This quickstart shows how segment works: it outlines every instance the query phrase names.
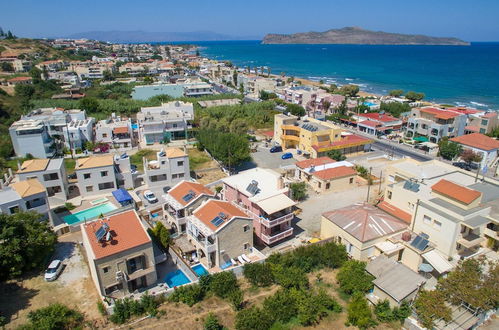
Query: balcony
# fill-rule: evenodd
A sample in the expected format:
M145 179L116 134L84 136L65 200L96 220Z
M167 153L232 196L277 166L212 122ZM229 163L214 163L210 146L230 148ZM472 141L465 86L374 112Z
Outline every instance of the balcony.
M283 135L281 136L283 140L289 140L299 142L300 140L301 139L297 136L291 135Z
M470 248L474 247L478 245L485 240L485 238L473 233L470 233L465 236L463 236L459 239L457 240L457 244L458 243L466 248Z
M260 223L264 225L266 227L273 227L282 223L287 222L293 219L294 215L293 213L290 213L283 216L279 217L275 219L271 219L271 220L264 218L263 217L259 218Z
M291 125L283 125L282 124L281 129L286 130L290 130L298 132L300 131L300 127L299 126Z
M260 237L264 243L268 244L269 245L273 244L287 237L292 236L293 232L293 228L291 227L281 232L271 236L262 233Z

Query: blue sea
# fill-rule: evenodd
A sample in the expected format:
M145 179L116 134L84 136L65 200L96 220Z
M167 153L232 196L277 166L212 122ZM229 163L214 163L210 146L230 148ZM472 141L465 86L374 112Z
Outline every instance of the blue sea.
M427 100L484 109L499 109L499 43L473 43L469 46L401 46L379 45L263 45L258 41L214 41L212 42L193 42L200 46L200 53L216 60L231 60L236 66L244 67L269 66L273 74L287 73L285 74L315 80L323 80L329 83L344 84L352 83L360 86L361 90L385 95L391 89L411 90L425 93Z

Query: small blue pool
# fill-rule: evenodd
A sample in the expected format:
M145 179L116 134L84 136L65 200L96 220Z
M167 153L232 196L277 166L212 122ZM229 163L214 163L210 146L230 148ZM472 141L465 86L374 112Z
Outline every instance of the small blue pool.
M67 224L72 225L76 224L80 222L92 220L100 216L101 214L104 215L108 213L117 209L117 207L113 203L109 202L107 203L98 205L81 211L76 213L65 216L63 219Z
M208 274L208 272L204 267L202 264L198 264L192 267L192 268L196 274L197 274L199 278L200 276Z
M166 275L164 280L169 287L171 288L180 286L191 282L187 276L179 269L177 271L171 272Z
M372 107L377 105L377 104L372 102L366 101L364 102L363 103L363 104L369 107Z
M131 126L133 130L137 130L138 128L138 124L132 124Z

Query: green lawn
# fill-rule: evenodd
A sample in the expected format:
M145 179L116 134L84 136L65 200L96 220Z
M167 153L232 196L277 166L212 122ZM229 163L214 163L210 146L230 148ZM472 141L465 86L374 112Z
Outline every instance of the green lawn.
M130 156L130 161L133 165L137 166L137 170L140 172L143 172L143 163L142 158L145 157L149 160L151 160L155 158L156 153L154 150L148 149L143 149L141 150L140 150L136 153Z
M205 164L211 161L211 159L207 154L196 149L189 149L188 152L190 168L192 170L196 170L202 168L203 168L203 164Z
M64 164L66 171L67 175L73 174L75 172L75 168L76 160L74 159L69 158L65 158L64 160Z

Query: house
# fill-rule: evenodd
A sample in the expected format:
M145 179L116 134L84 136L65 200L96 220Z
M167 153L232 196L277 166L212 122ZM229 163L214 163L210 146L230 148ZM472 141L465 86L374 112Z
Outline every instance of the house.
M15 77L7 80L7 85L11 86L22 85L27 85L32 84L32 79L31 77L19 76L20 77Z
M247 75L239 74L237 78L237 82L236 86L243 86L244 93L253 95L257 97L261 91L274 92L277 86L277 82L273 79L271 79L254 75Z
M437 143L444 137L448 137L450 138L463 135L465 130L467 116L460 112L432 107L413 108L408 118L408 123L406 129L406 136L410 138L423 137L427 138L431 143Z
M295 86L291 87L287 87L277 90L278 95L287 102L297 104L303 106L305 109L309 106L315 107L312 103L315 103L319 95L327 95L327 92L321 89L315 87L307 86Z
M137 115L137 120L139 124L139 139L147 144L160 143L166 141L184 139L188 137L188 130L192 128L189 122L194 119L194 115L193 104L179 101L164 103L157 107L143 107Z
M371 257L375 256L375 244L385 241L388 237L393 236L407 229L408 225L392 216L373 206L366 204L355 204L332 211L322 213L320 235L321 239L333 238L339 243L345 245L347 253L354 259L365 261Z
M113 114L110 119L105 120L101 120L96 124L95 129L95 141L108 144L112 146L117 149L126 150L130 149L136 145L136 140L133 135L131 119L127 118L123 118L119 116L116 116Z
M43 70L47 70L49 72L55 72L63 69L69 64L61 60L50 60L46 61L43 61L36 65L37 68L43 71Z
M45 187L47 194L52 206L54 205L63 204L68 198L69 193L67 176L63 158L55 158L53 159L33 159L24 161L23 163L18 165L18 169L17 174L20 181L36 178Z
M283 149L298 149L304 152L305 155L314 158L325 156L330 150L338 150L345 154L350 154L363 151L370 148L372 140L356 135L342 131L340 127L328 122L321 121L313 118L306 118L302 120L295 116L282 114L276 114L274 120L274 141L282 146Z
M141 289L149 287L155 284L157 280L157 275L152 241L134 209L88 223L81 224L82 239L90 269L91 276L98 291L101 296L120 298Z
M295 163L296 167L295 174L295 179L301 181L305 181L317 192L338 191L346 189L353 185L357 173L354 168L353 164L345 161L338 162L328 157L324 156L319 158L303 160Z
M405 301L409 303L413 301L416 297L418 292L427 281L424 277L413 271L406 266L384 256L379 256L367 263L366 272L375 277L373 281L374 288L372 292L367 295L368 300L375 304L386 299L392 308L399 307Z
M94 62L90 61L88 62L82 62L72 63L71 70L76 73L76 74L80 80L93 79L104 79L104 72L108 71L112 73L115 69L115 66L113 62Z
M77 178L77 185L81 196L85 197L91 195L110 194L113 190L117 189L117 179L115 171L114 155L106 155L104 156L92 156L84 158L78 158L76 161L75 171Z
M274 244L293 235L292 221L294 218L293 208L296 203L289 198L289 188L285 187L283 179L280 174L270 169L254 168L226 178L222 179L223 185L222 195L223 199L236 205L253 219L253 226L256 237L262 242L268 245Z
M171 187L180 182L187 179L190 179L190 174L189 159L187 154L185 151L178 148L168 148L168 149L157 152L155 160L149 160L144 157L143 159L144 167L144 176L145 182L149 188L154 187Z
M49 216L48 196L45 188L35 177L30 179L24 180L12 183L8 186L3 187L0 191L0 212L9 215L11 215L19 212L34 211L41 214L46 218Z
M225 201L213 200L209 200L194 210L193 214L187 217L187 236L189 241L195 246L197 256L202 264L207 268L218 267L222 267L233 259L244 254L249 254L253 248L253 221L248 215L234 205Z
M363 113L352 116L357 122L358 127L360 131L373 135L382 135L391 133L391 132L400 130L402 126L403 122L399 119L383 112L377 113Z
M139 86L135 86L131 97L136 100L146 100L154 96L161 95L168 95L173 98L186 97L191 97L211 95L214 93L211 85L198 79L187 79L181 82L179 79L176 83L160 83L149 85Z
M27 60L20 59L16 59L12 62L14 69L14 71L17 73L24 72L28 72L31 68L31 62Z
M207 200L215 198L215 193L208 188L199 183L183 180L170 189L166 195L164 195L165 203L163 207L167 214L167 222L171 225L174 232L185 233L186 229L186 218L192 214L194 210Z
M482 157L480 164L481 168L492 165L498 156L499 144L499 140L494 139L480 133L473 133L455 137L450 139L450 141L457 143L462 146L463 150L470 149L474 152L478 154Z
M468 122L466 127L465 125L465 134L474 133L487 134L491 132L495 128L499 126L499 114L495 111L486 112L480 111L482 112L473 113L468 116Z

